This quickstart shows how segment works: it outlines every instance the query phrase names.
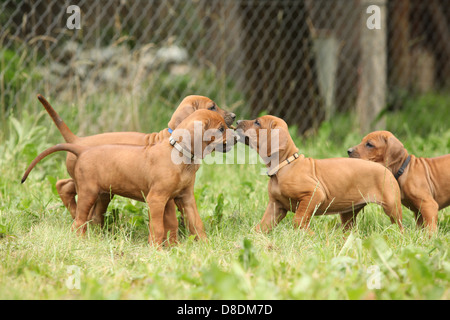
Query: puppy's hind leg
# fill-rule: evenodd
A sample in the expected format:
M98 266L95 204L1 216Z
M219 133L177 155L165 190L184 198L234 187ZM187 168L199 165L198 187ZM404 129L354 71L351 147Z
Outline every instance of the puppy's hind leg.
M88 220L92 221L93 224L97 224L101 226L103 226L104 222L104 216L111 201L115 194L111 194L107 193L109 194L99 194L97 200L89 213Z
M395 199L392 201L384 203L381 204L385 213L390 217L391 223L396 223L398 226L401 232L403 232L402 219L402 209L400 199L398 198L399 199Z
M72 225L72 230L80 234L84 234L86 231L89 214L96 201L99 193L95 190L81 189L83 190L79 190L77 207L76 216L74 221Z
M73 179L63 179L65 180L61 180L57 181L56 186L57 191L64 205L70 213L73 219L75 219L76 214L77 204L75 198L77 194L76 187Z
M349 212L341 213L339 214L340 216L341 221L343 230L345 232L350 231L353 227L356 220L358 214L364 207L363 205L362 207L356 208L353 210Z
M437 229L438 213L439 207L435 200L431 197L428 198L423 200L420 205L420 214L422 215L423 223L421 226L427 228L428 232L430 233L434 233Z

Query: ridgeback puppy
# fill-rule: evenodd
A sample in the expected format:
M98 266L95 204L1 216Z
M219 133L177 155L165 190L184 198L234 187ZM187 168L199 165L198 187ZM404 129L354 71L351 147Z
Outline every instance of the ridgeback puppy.
M450 154L433 158L426 158L416 157L408 153L401 142L390 131L375 131L364 137L359 145L348 149L348 155L352 158L358 158L372 161L383 165L389 169L395 176L398 181L401 191L402 204L414 212L418 226L425 226L432 232L437 229L438 211L450 205Z
M159 132L146 134L137 132L113 132L84 137L78 137L72 132L58 114L49 103L42 95L38 94L38 98L49 114L66 142L77 144L83 146L95 146L107 144L122 144L146 146L150 146L164 139L168 138L173 130L187 117L195 111L205 109L217 112L223 117L229 127L235 120L235 114L224 110L220 108L210 99L206 97L197 95L191 95L184 98L173 114L167 128ZM76 191L74 179L63 179L56 182L56 188L63 203L68 210L73 218L75 218L76 208ZM103 224L104 214L114 194L100 196L93 208L90 218L94 223ZM74 154L68 153L66 160L66 166L70 176L74 178L74 170L77 158Z
M202 239L206 238L202 222L198 213L193 191L194 191L195 174L199 167L200 159L217 148L219 149L226 143L226 136L227 126L223 118L219 113L206 110L198 110L181 122L169 137L151 147L145 146L115 145L105 145L90 147L70 143L60 144L49 148L36 157L28 168L22 179L22 184L34 166L42 159L48 155L57 151L67 151L73 153L77 156L73 174L78 194L78 202L75 219L71 228L83 234L85 232L90 210L100 195L108 195L112 193L140 201L147 202L149 209L149 242L158 246L163 244L169 232L169 243L176 243L178 222L174 211L166 212L165 208L173 199L186 219L188 227L191 233ZM225 152L231 149L234 143L230 143L226 150L219 150Z
M396 223L402 231L402 212L399 187L392 173L381 165L367 161L357 159L339 158L317 160L300 155L289 133L287 124L281 119L274 116L267 115L253 120L241 120L237 122L237 128L236 132L239 136L239 141L245 143L257 151L269 169L268 174L270 178L268 186L269 203L261 221L257 226L258 231L268 232L284 218L289 210L295 213L293 223L297 228L309 230L310 219L314 215L330 214L339 213L344 230L351 229L358 213L369 203L376 203L382 206L392 223ZM364 177L360 178L363 171Z

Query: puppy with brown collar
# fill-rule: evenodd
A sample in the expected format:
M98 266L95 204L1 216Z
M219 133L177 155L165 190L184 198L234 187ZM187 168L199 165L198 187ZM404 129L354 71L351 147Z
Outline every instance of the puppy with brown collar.
M340 158L317 160L300 155L289 133L287 125L282 119L268 115L252 120L241 120L237 122L237 132L240 137L240 141L245 143L257 151L269 169L270 180L268 185L269 203L261 221L256 229L267 233L284 218L289 210L295 212L294 225L302 229L309 229L310 220L313 215L332 214L339 213L345 231L353 226L356 217L363 207L370 203L376 203L382 206L392 223L396 223L402 231L402 212L399 187L392 173L381 165L356 159Z
M348 149L348 155L352 158L358 158L375 162L386 166L395 176L398 181L401 190L402 198L402 204L414 212L418 226L425 226L432 232L437 229L438 211L450 205L450 154L433 158L428 158L416 157L408 152L400 141L390 131L375 131L364 137L359 145Z
M176 242L178 224L174 209L167 212L165 209L173 199L186 219L191 233L202 239L206 237L200 217L198 213L193 191L194 191L195 174L199 167L200 161L205 155L222 146L226 140L227 126L222 116L215 112L207 110L198 110L181 122L173 132L171 137L167 138L151 147L122 145L106 145L91 147L82 146L77 144L62 144L51 147L35 158L22 178L23 183L32 169L42 159L55 151L67 151L76 155L77 159L74 170L74 179L78 196L78 202L75 219L72 228L81 233L85 232L90 210L100 195L112 193L148 203L149 211L149 242L160 246L169 232L169 242ZM234 143L230 143L225 151L230 150ZM203 137L209 132L208 138ZM233 136L230 142L235 141Z

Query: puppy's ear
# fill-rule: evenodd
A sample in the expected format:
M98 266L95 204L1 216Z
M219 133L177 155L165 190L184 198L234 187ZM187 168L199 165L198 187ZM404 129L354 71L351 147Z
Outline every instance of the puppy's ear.
M203 119L203 130L207 130L211 128L212 124L211 126L211 118L207 118Z
M271 148L270 146L271 152L270 156L271 155L278 153L286 148L288 139L290 139L290 136L287 127L283 126L283 125L276 121L272 121L270 125L271 131L270 129L271 141Z
M201 139L207 130L211 127L212 127L211 123L211 119L204 117L204 118L193 120L189 123L188 127L192 136L193 137L197 137L195 138ZM198 137L196 136L199 135Z
M288 130L282 126L278 125L275 125L272 130L277 130L274 132L278 132L279 133L275 134L275 137L278 137L278 149L274 150L272 150L272 153L279 152L285 149L286 148L288 139L290 139L290 136Z
M286 148L287 144L287 140L290 136L285 128L279 125L274 122L273 121L270 127L269 126L270 130L259 131L259 153L262 158L268 157L269 158L278 153Z
M386 146L384 158L387 166L390 167L394 164L402 160L404 155L406 151L403 144L394 136L392 135L388 137L386 137Z
M191 101L182 101L176 110L173 114L170 121L169 120L168 127L173 130L185 119L190 115L196 111L196 109L195 104L192 104Z
M270 130L268 130L260 129L257 134L257 137L258 141L255 141L252 139L249 140L250 144L251 147L257 150L258 153L264 161L265 163L267 160L271 155L271 139ZM257 146L254 146L254 142L256 142Z

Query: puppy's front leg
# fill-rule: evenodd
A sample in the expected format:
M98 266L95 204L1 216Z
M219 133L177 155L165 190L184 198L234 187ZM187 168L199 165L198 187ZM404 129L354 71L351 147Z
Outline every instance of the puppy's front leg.
M273 227L274 227L286 216L287 212L278 201L270 200L268 205L261 221L256 227L256 232L263 232L267 233L271 231Z
M164 241L166 241L167 235L169 235L168 240L169 245L174 245L178 243L177 237L178 227L178 222L176 214L175 204L173 200L169 200L166 205L164 215Z
M149 209L149 237L148 242L153 245L159 246L163 243L165 235L164 220L164 213L165 209L168 199L169 198L163 195L149 193L146 199Z
M190 233L196 235L196 239L206 239L206 235L204 231L203 223L199 215L195 200L194 193L193 195L193 190L189 190L181 196L175 200L177 206L181 213L184 217L187 222L188 230L189 228Z
M300 199L300 202L297 208L295 213L293 222L295 227L308 231L311 233L313 233L309 228L311 218L316 210L320 205L321 203L319 199L315 199L314 195L310 195L312 196L307 196Z

